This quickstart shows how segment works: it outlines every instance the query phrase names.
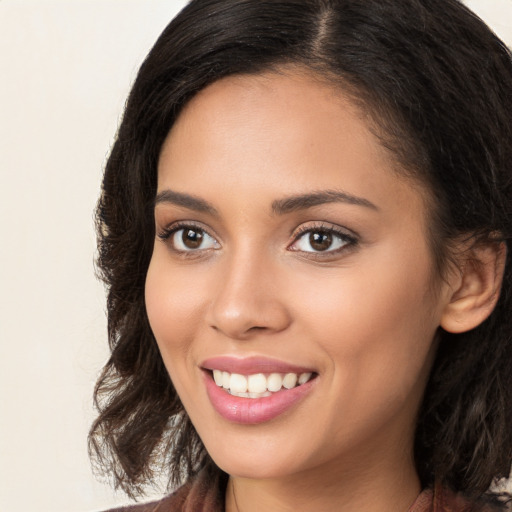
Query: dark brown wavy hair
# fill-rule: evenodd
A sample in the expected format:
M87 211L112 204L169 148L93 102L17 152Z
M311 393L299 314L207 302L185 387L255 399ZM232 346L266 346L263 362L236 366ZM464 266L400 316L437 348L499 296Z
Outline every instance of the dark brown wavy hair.
M90 451L99 469L114 476L115 483L132 496L140 495L156 473L167 472L171 486L178 485L203 469L218 477L219 471L207 454L172 385L161 358L145 311L144 286L155 237L153 211L157 182L157 164L162 144L185 104L200 90L228 74L257 74L291 64L308 69L349 93L375 122L381 141L396 157L405 171L422 182L431 196L430 243L440 273L447 264L449 242L462 234L471 234L476 242L500 239L508 244L512 234L512 59L507 48L478 17L457 0L192 0L163 32L142 65L132 89L104 174L102 194L97 207L98 258L96 267L108 290L108 329L111 354L94 391L99 414L90 431ZM495 310L483 324L466 334L439 333L440 344L419 414L415 445L416 466L424 487L437 480L455 490L473 494L484 493L494 481L509 474L512 454L512 265L509 250L501 295Z

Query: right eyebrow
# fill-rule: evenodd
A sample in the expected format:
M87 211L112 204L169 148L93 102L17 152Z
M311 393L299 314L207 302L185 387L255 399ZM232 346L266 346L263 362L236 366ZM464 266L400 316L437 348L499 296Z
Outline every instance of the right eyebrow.
M284 198L273 202L272 205L272 211L277 214L281 215L310 208L327 203L345 203L353 205L361 206L378 211L379 209L375 204L364 198L352 195L342 191L332 190L323 190Z
M192 195L174 191L169 189L166 189L159 192L156 197L154 203L155 206L163 203L169 203L199 212L206 213L218 217L219 215L218 211L208 202L202 199Z

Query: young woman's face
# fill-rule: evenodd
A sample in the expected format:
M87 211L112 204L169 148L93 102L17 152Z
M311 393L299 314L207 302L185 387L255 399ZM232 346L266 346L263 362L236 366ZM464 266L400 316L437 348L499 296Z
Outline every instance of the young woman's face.
M232 77L218 81L198 94L186 107L165 142L159 162L155 217L157 234L146 284L146 302L150 323L172 381L194 425L216 464L232 475L259 478L280 478L306 471L365 468L411 459L414 422L434 354L434 338L448 294L447 285L436 280L427 240L427 217L421 187L395 173L391 159L370 130L364 117L342 93L304 74L269 74L257 76Z

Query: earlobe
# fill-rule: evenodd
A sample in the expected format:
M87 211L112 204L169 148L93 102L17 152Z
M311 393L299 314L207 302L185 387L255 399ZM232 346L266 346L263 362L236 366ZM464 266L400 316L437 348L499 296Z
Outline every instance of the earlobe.
M460 333L468 331L478 326L491 314L498 300L504 272L507 251L505 243L491 242L485 244L480 244L470 248L464 253L464 261L460 268L460 273L455 280L456 284L452 289L451 297L444 310L441 319L440 326L445 330L452 333Z

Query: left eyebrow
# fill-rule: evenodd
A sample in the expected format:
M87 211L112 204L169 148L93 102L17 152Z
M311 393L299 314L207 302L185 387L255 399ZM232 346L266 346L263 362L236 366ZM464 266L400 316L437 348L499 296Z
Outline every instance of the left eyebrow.
M162 203L168 203L196 211L209 214L215 216L219 216L218 212L213 205L202 199L193 195L170 190L169 188L158 193L154 202L155 206Z
M331 190L324 190L300 195L292 196L273 201L272 206L272 210L275 214L282 215L296 211L301 210L328 203L339 203L337 202L366 207L378 211L378 207L367 199L355 196L341 191Z

